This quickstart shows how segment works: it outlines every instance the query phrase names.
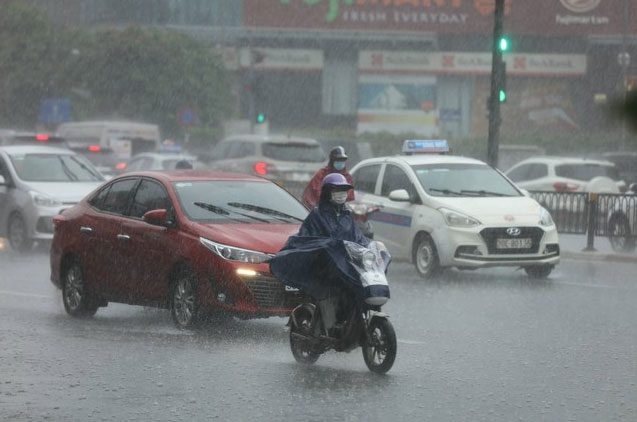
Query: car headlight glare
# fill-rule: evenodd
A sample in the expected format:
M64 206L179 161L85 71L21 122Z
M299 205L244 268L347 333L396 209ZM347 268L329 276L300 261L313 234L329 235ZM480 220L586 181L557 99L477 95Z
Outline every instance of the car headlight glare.
M542 226L548 227L554 225L554 222L550 214L545 208L541 208L540 213L540 217L539 224Z
M248 263L262 263L270 259L271 255L260 252L230 246L218 243L202 237L200 237L200 242L214 253L226 260Z
M459 227L471 227L475 226L480 225L479 221L467 215L463 214L459 212L444 208L440 208L439 210L443 215L447 224L450 226Z
M29 191L35 205L38 206L54 207L62 205L61 201L51 197L35 191Z

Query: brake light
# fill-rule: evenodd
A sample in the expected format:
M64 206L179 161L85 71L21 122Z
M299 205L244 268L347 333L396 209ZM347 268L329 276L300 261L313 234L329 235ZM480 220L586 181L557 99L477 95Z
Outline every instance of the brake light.
M266 175L268 172L268 168L267 163L263 162L258 162L254 164L253 168L255 173L259 175Z
M115 164L115 168L118 170L123 170L127 168L127 163L123 162L122 162Z
M577 184L565 182L555 182L553 185L555 191L560 192L576 192L579 187L579 185Z
M40 142L45 142L49 141L49 137L50 138L48 134L36 134L35 137L36 140Z
M88 151L93 152L99 152L101 151L101 147L98 145L91 145L88 147Z

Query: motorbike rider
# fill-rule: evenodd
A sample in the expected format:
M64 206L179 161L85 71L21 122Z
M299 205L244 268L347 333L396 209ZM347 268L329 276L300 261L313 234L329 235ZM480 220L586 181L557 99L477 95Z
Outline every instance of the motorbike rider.
M345 202L353 188L344 175L339 173L330 173L322 179L318 206L314 207L302 224L298 236L329 237L354 242L367 247L370 241L361 231L353 219L351 211L345 207ZM338 336L343 326L342 321L346 319L348 314L355 302L354 294L343 286L332 291L328 298L319 301L325 327L331 335Z
M346 162L348 158L344 148L341 145L330 149L328 165L318 170L306 187L303 193L302 198L303 203L310 209L316 206L320 201L321 193L323 184L322 183L323 179L330 173L337 173L343 175L349 184L353 185L352 178L346 167ZM347 192L347 201L354 201L354 191L352 189Z
M302 224L299 232L299 236L306 236L329 237L350 241L366 246L371 242L360 230L353 218L351 211L345 207L345 203L353 189L353 187L343 174L337 173L329 173L322 179L321 184L320 194L317 206L313 208Z

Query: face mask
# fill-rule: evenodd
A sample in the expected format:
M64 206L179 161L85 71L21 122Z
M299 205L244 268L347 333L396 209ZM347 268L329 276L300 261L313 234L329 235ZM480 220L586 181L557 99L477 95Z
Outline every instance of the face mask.
M336 161L333 163L333 167L337 170L343 170L345 167L345 161Z
M331 200L335 203L340 205L345 203L347 198L347 191L340 191L338 192L332 192L331 196Z

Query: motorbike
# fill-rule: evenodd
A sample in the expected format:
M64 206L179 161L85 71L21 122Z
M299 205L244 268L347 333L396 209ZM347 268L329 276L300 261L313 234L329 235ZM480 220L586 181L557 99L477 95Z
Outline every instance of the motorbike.
M370 215L380 210L381 206L379 205L372 205L354 201L349 202L345 204L351 211L353 215L354 220L364 235L370 239L374 238L373 228L369 219Z
M349 241L331 240L332 246L327 247L329 252L322 255L335 261L321 264L321 268L336 268L335 273L327 276L332 280L337 279L342 280L342 285L330 289L330 294L320 300L311 294L306 295L306 300L292 311L288 324L290 328L290 347L296 361L303 364L314 364L322 354L330 350L341 352L350 352L358 347L362 348L363 358L369 370L376 373L385 373L391 369L396 358L397 344L395 332L387 314L380 309L389 300L389 290L386 273L391 257L382 243L373 241L366 247ZM337 241L339 248L333 247ZM334 318L341 312L340 318Z

